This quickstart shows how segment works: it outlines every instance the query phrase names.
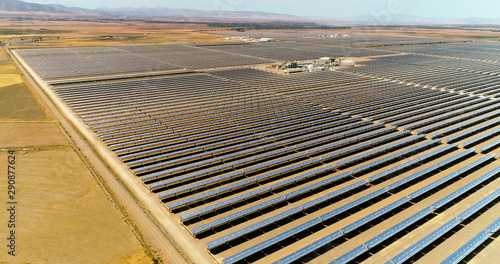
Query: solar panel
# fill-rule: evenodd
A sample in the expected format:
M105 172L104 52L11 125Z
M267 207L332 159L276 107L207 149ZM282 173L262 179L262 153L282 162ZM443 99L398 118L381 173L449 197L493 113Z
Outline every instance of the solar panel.
M500 129L497 129L482 135L474 138L470 140L463 143L462 145L466 148L468 148L477 144L480 142L497 135L500 134Z
M402 252L397 255L390 260L394 263L402 263L437 239L445 234L450 230L456 226L462 221L466 219L479 210L487 204L500 196L500 189L498 189L486 197L482 199L458 215L439 227L428 235L423 238L412 245Z
M478 247L491 236L491 234L484 230L480 232L465 244L452 254L443 261L442 264L456 264L460 263L463 259Z

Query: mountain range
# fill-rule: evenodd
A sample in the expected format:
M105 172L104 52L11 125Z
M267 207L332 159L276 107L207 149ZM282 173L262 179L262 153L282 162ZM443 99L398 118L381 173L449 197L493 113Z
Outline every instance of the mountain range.
M48 5L37 4L33 3L29 3L21 1L15 0L0 0L0 10L6 11L25 12L35 12L58 13L71 13L71 12L67 10L59 9L56 7Z
M212 11L193 9L161 8L149 8L145 7L137 8L128 7L118 8L102 8L94 10L75 7L68 7L63 5L49 4L45 5L25 2L17 0L0 0L0 11L6 12L27 13L43 13L65 15L81 15L96 16L119 17L129 17L133 16L148 17L156 17L186 20L200 19L211 20L229 20L274 21L284 21L301 20L296 16L253 11Z
M494 18L440 19L419 18L415 16L401 15L396 15L387 20L387 18L379 19L375 17L366 16L335 18L322 18L302 17L290 15L253 11L211 11L195 9L161 8L152 8L144 7L136 8L132 7L110 8L101 8L94 10L82 8L51 4L45 5L41 4L29 3L17 0L0 0L0 13L13 13L17 14L22 13L39 13L63 15L70 16L74 15L95 16L110 18L137 17L146 17L165 18L179 20L192 21L196 20L227 21L235 22L242 21L272 21L295 22L313 22L315 23L339 26L354 25L421 25L446 24L460 24L475 25L479 24L500 25L500 17Z
M301 19L300 17L290 15L253 11L213 11L194 9L164 8L155 8L141 7L139 8L127 7L121 8L99 8L97 11L116 16L140 16L161 17L165 17L190 20L193 19L206 19L229 20L233 21L236 20L248 19L253 20L278 20L287 21Z

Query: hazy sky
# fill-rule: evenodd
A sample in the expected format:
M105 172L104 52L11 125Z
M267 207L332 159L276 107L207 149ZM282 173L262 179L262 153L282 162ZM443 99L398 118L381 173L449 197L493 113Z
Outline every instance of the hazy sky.
M47 4L59 3L68 6L89 8L110 7L156 7L189 8L212 10L262 11L303 16L324 17L369 16L388 14L398 15L396 14L412 15L427 18L485 18L500 17L500 0L494 0L308 0L193 0L72 0L23 0L29 2Z

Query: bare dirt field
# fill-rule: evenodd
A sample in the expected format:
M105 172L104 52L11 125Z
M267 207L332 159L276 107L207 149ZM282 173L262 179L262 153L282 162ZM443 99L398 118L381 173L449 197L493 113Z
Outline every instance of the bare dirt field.
M121 212L113 206L96 183L93 177L74 151L70 146L35 150L28 148L17 149L18 204L18 217L17 234L18 254L14 259L6 254L0 254L0 260L9 263L99 263L151 263L151 259L143 252L142 248L129 227L122 218ZM2 167L6 167L7 154L5 149L0 156ZM6 234L8 230L2 230L1 234ZM6 229L4 224L1 229Z
M16 230L16 257L8 255L5 250L0 253L0 263L153 263L152 256L147 252L123 214L105 191L103 187L82 160L57 122L53 121L40 104L11 61L0 63L0 77L16 83L6 86L0 81L0 167L7 168L8 150L16 151L16 197L17 201ZM7 204L7 186L3 180L0 186L1 197L0 203ZM8 231L7 225L0 225L0 234L5 237Z
M132 44L166 44L167 42L187 42L208 43L219 42L223 41L226 36L207 33L203 31L210 30L206 25L198 24L171 24L136 22L111 22L107 23L97 22L48 21L24 21L14 22L10 20L4 20L0 19L0 41L8 42L26 40L37 40L36 42L24 43L21 46L38 46L42 47L59 46L94 46L109 45ZM38 41L40 37L43 41Z
M36 99L30 91L21 74L17 70L15 66L11 60L9 60L0 62L0 121L13 120L47 120L48 117L44 110L39 105ZM5 56L5 52L0 49L0 56Z
M63 134L58 132L59 127L57 123L51 121L43 122L26 122L22 121L18 122L9 122L1 121L0 125L2 129L0 140L0 148L4 148L13 146L16 147L29 147L54 146L67 145L66 140Z

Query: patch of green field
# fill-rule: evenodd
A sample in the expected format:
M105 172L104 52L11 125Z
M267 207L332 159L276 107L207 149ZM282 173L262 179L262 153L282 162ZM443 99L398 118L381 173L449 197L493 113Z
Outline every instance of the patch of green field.
M128 36L127 35L126 40L139 40L145 38L142 36Z
M464 36L464 38L477 39L495 39L495 40L499 37L497 36Z
M107 42L105 41L112 42L117 40L114 38L97 38L93 39L88 39L91 41L102 41Z
M23 29L14 29L4 28L0 28L0 35L23 35L42 34L56 34L67 33L71 33L71 31L50 30L43 30Z

